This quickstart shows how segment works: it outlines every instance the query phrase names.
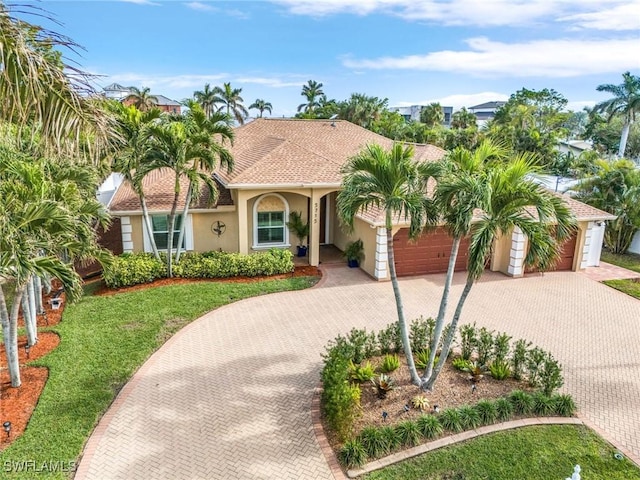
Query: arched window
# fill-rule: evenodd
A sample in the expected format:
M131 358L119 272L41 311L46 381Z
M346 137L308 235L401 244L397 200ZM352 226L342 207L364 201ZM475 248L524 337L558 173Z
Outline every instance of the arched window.
M289 246L289 232L286 223L288 219L289 211L289 207L288 203L284 197L275 193L269 193L260 197L255 201L253 209L253 227L254 235L253 248L266 248L276 246Z

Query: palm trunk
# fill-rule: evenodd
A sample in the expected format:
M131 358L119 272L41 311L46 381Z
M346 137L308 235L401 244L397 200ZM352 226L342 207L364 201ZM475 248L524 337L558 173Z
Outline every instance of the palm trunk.
M433 372L433 364L435 360L437 350L444 327L446 312L450 290L454 274L456 262L461 241L460 237L455 237L451 249L451 253L446 277L435 327L434 333L430 347L430 354L429 361L422 379L424 385L430 378ZM447 357L440 356L440 363L445 361Z
M33 327L31 316L31 311L30 307L28 281L25 285L25 291L21 299L21 304L25 328L27 337L27 341L29 345L34 345L37 341L37 337Z
M40 276L34 276L35 288L36 311L37 314L43 314L44 310L42 294L42 282Z
M153 254L157 260L160 260L160 256L157 247L153 233L153 229L147 206L145 197L141 194L139 194L143 215L143 220L145 223L148 239L152 249Z
M28 344L31 345L36 344L38 340L37 323L37 316L35 294L35 290L34 275L32 275L29 280L27 286L27 299L29 306L29 318L34 338L34 342Z
M623 126L620 142L618 154L618 157L622 158L624 156L626 148L627 141L630 129L630 122L626 121Z
M418 386L422 383L416 369L413 358L410 343L409 334L403 309L403 305L398 280L396 274L392 231L391 227L386 227L387 241L387 251L390 275L394 293L398 319L401 333L401 337L412 383ZM390 212L387 212L387 225L391 224Z
M432 390L435 382L449 354L451 347L457 328L464 304L475 280L470 276L468 276L465 286L462 292L457 305L447 336L444 341L442 350L440 356L441 361L439 361L431 376L423 388L427 390Z
M181 247L184 239L186 227L185 226L191 200L192 190L193 186L190 181L188 188L187 194L186 196L184 209L183 209L179 235L178 240L178 244L176 248L176 255L175 262L178 263L180 258L181 252Z
M18 355L18 344L17 340L18 324L18 317L20 306L25 289L25 285L20 286L16 286L15 295L11 311L8 328L3 335L4 337L8 368L11 381L11 386L16 388L21 386Z
M171 278L173 277L173 272L172 268L173 264L172 260L173 252L173 236L175 224L175 219L177 207L179 196L179 175L176 173L176 177L174 189L174 198L171 211L169 217L168 235L167 248L167 269L168 277Z

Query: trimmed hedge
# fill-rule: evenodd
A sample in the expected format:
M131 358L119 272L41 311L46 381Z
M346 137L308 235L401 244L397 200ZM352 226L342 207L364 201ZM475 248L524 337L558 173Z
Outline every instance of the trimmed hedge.
M181 257L180 262L173 266L174 276L184 278L224 278L240 276L250 277L288 273L294 271L293 255L290 251L273 249L266 252L247 255L243 254L222 252L186 253ZM115 258L113 263L104 269L103 276L106 285L111 288L117 288L151 282L160 278L166 278L167 272L165 263L157 260L151 253L127 253Z

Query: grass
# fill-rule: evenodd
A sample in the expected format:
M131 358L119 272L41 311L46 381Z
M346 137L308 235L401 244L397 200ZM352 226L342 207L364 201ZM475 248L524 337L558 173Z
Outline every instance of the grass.
M601 260L605 262L638 272L640 273L640 255L635 254L631 253L621 254L614 254L603 250L601 256Z
M570 477L576 464L581 466L583 478L591 480L640 480L640 470L628 460L617 460L612 456L616 451L606 442L586 427L569 425L527 427L507 432L500 432L434 451L372 473L361 478L368 480L511 480L538 480L561 479Z
M117 393L132 375L157 348L175 332L204 313L237 300L268 293L304 289L314 284L317 279L313 277L296 277L282 280L270 280L252 283L197 283L166 286L102 297L86 297L77 304L66 306L62 323L50 329L59 333L61 340L58 349L32 364L49 367L50 376L25 433L0 454L0 465L13 461L34 461L38 465L50 461L73 462L77 460L87 439ZM49 472L38 474L38 478L67 478L70 473ZM11 478L33 479L32 471L12 474Z
M638 282L633 279L621 279L619 280L612 280L604 281L603 283L611 287L629 295L637 299L640 299L640 282Z

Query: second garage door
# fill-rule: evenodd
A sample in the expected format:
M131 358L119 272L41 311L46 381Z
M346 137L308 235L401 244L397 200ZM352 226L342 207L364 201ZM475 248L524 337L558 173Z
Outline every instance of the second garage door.
M394 237L394 250L397 275L402 276L418 275L436 273L442 273L447 271L453 240L443 228L438 228L433 232L423 235L413 242L409 241L408 229L404 228L399 230ZM455 266L456 271L466 271L469 246L469 239L465 238L461 242Z

